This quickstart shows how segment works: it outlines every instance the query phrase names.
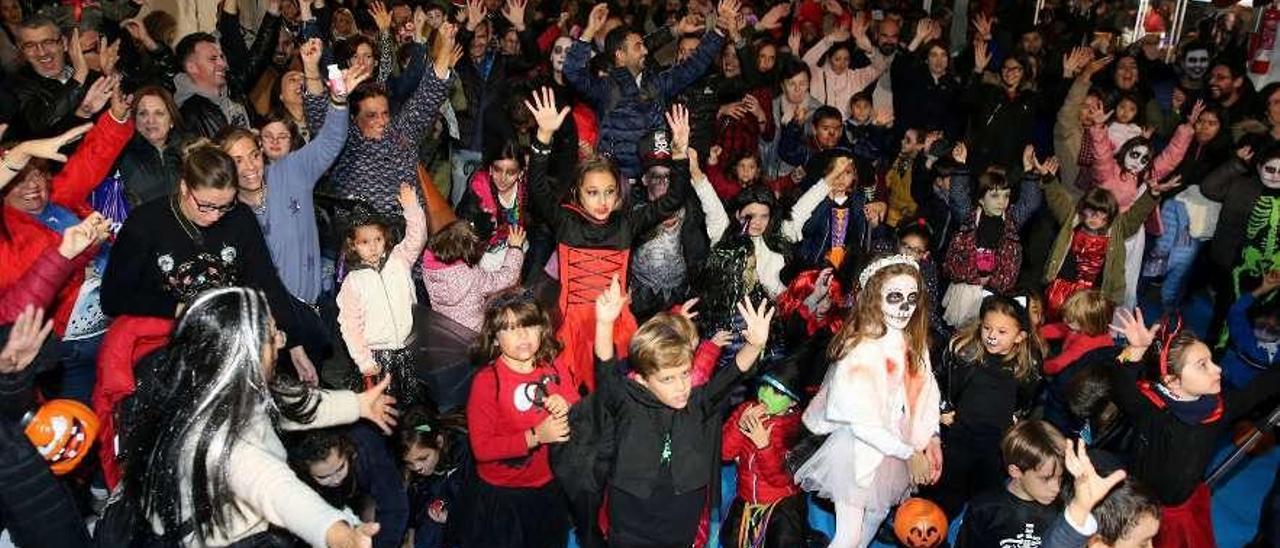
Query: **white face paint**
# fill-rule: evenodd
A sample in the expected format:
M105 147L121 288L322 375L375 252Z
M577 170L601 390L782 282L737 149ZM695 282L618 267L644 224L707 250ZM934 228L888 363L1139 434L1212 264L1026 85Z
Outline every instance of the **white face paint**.
M881 306L885 324L890 329L901 331L906 328L917 307L919 300L919 288L915 278L905 274L898 274L886 280L881 289Z
M1261 182L1267 187L1273 189L1280 189L1280 158L1274 158L1264 163L1258 168L1258 172Z
M565 37L560 37L554 42L550 56L550 60L554 71L558 72L562 72L568 49L572 43L572 39Z
M1126 171L1130 173L1139 173L1145 170L1150 161L1151 156L1149 147L1145 145L1137 145L1128 150L1123 159L1123 164Z
M1194 50L1187 52L1183 62L1184 73L1188 79L1198 80L1204 77L1209 68L1210 61L1210 57L1207 50Z

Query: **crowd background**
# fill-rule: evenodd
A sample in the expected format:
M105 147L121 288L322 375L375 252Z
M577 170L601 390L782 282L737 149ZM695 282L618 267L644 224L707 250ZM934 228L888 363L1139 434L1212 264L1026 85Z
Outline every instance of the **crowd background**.
M1158 520L1155 546L1207 546L1215 540L1204 473L1235 431L1263 430L1280 386L1280 83L1265 84L1280 7L1192 2L1177 36L1174 3L1113 0L984 0L951 4L887 0L619 0L603 4L570 0L264 0L243 14L241 2L191 4L176 15L139 0L0 0L0 196L0 326L0 525L19 546L104 546L564 546L626 546L866 545L908 492L930 499L951 519L968 516L956 544L988 547L1013 538L1056 546L1125 546ZM97 433L93 449L33 446L23 434L38 408L59 399L88 405ZM838 380L867 340L902 331L906 340L888 356L887 392ZM870 454L888 463L836 490L821 461ZM1274 488L1262 501L1254 546L1276 546L1280 508ZM937 417L913 411L916 400L936 385ZM1048 461L1044 496L1028 479ZM838 420L842 399L859 412Z

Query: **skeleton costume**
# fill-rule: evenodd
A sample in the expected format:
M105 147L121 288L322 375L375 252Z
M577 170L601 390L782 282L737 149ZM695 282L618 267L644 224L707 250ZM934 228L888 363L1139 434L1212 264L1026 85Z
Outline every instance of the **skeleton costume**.
M906 461L917 451L923 450L938 432L940 393L930 367L926 364L919 372L909 373L910 347L905 330L916 310L920 289L913 279L905 282L890 279L877 295L863 297L880 299L886 333L878 339L863 339L830 367L821 388L802 416L807 429L828 438L794 473L800 487L834 501L837 512L837 539L842 538L841 530L854 532L843 540L867 547L890 508L905 498L913 490ZM859 281L862 288L878 270L897 263L915 266L914 260L901 254L876 260L864 270Z

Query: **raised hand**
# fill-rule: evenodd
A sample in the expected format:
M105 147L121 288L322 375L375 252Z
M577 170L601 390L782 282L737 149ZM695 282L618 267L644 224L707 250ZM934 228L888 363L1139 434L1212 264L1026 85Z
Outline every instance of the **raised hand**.
M745 328L742 332L746 344L759 349L763 349L767 342L771 324L775 311L768 303L767 299L762 299L758 306L753 306L749 299L745 299L736 306L745 323Z
M1041 163L1037 162L1036 171L1043 177L1050 177L1056 175L1060 167L1060 162L1054 157L1050 157Z
M381 429L385 434L390 435L396 423L396 418L399 414L394 405L396 401L394 397L387 395L386 391L391 381L391 375L385 375L381 381L371 388L357 395L361 418L370 421Z
M389 32L392 24L392 16L390 12L381 1L375 1L370 3L370 7L368 11L370 15L373 19L380 34Z
M133 19L129 19L121 23L122 28L128 32L131 37L149 51L153 51L157 49L158 45L150 35L139 18Z
M1107 56L1090 61L1086 64L1082 76L1089 77L1101 71L1112 62L1114 58L1111 56Z
M769 9L760 20L756 23L755 28L758 31L770 31L781 27L783 19L791 12L791 3L780 3Z
M672 159L683 159L687 157L687 151L689 142L690 128L689 115L685 106L681 104L674 104L666 115L666 119L671 130L672 134Z
M988 41L979 39L975 39L974 44L974 72L980 74L984 72L992 57L989 51Z
M1029 173L1033 172L1038 164L1034 147L1035 146L1029 144L1024 147L1022 158L1022 164L1024 169L1024 173Z
M611 324L616 321L627 304L628 299L623 293L620 287L618 277L615 273L612 278L610 285L597 297L595 305L596 319L597 323L602 324Z
M119 52L120 40L118 39L113 42L109 42L105 37L101 37L99 43L99 59L100 71L105 75L109 76L116 74L116 68L119 58Z
M1251 145L1246 145L1240 147L1236 149L1236 155L1239 159L1247 164L1251 161L1254 156L1254 152Z
M14 373L23 370L33 362L45 340L52 330L53 326L52 319L44 321L44 310L28 305L19 315L14 322L10 331L8 339L0 350L0 374Z
M792 55L799 57L804 53L801 50L801 36L798 30L793 30L788 37L787 43Z
M453 23L447 22L442 23L438 30L438 37L439 41L434 61L434 67L437 77L443 80L447 78L450 70L460 57L457 56L457 47L456 38L457 28Z
M407 184L400 184L398 191L398 201L402 208L409 208L417 204L417 195L413 188Z
M1067 470L1073 477L1074 494L1069 506L1075 509L1081 520L1119 483L1127 476L1125 470L1118 470L1104 477L1098 474L1087 453L1087 445L1081 440L1066 440L1064 448L1064 463Z
M704 28L705 21L701 15L694 13L689 13L676 21L675 26L676 35L695 34Z
M1167 180L1163 182L1157 182L1159 181L1149 183L1149 189L1153 197L1157 197L1167 192L1176 188L1182 184L1182 176L1179 174L1171 177Z
M502 12L504 17L509 21L517 32L523 32L525 29L525 13L527 4L527 0L507 0Z
M58 248L59 253L66 259L73 259L81 253L92 246L101 243L110 235L111 223L100 213L94 212L79 223L65 230Z
M316 77L320 76L319 67L323 44L319 38L311 38L302 44L299 48L299 54L303 63L304 68L310 69L314 69Z
M73 71L73 79L83 84L86 82L89 72L89 68L83 52L83 47L81 43L79 28L73 29L71 38L68 44L68 53Z
M973 20L976 33L976 39L979 39L985 42L991 40L992 34L993 20L985 14L979 13Z
M366 80L372 75L373 65L360 65L358 66L352 66L342 72L345 85L346 94L350 94L358 86ZM339 98L339 100L345 100L345 96ZM318 40L313 38L312 40Z
M544 87L539 90L535 90L532 96L532 102L525 100L524 105L534 117L538 128L537 133L537 139L543 144L549 144L555 132L560 128L570 111L569 106L557 111L553 89Z
M1204 111L1206 106L1203 100L1197 100L1193 107L1188 119L1189 123L1193 124L1197 122Z
M851 19L850 23L849 34L854 40L857 47L864 52L869 52L874 51L874 46L870 40L867 32L870 24L869 18L863 13L857 13Z
M31 157L37 157L59 162L66 162L68 157L58 151L65 145L80 138L92 128L93 124L86 123L71 129L57 136L41 139L22 142L9 151L5 158L5 163L13 167L22 168Z
M735 29L731 26L737 23L740 8L740 4L739 0L721 0L717 7L717 16L716 25L722 31L728 33Z
M468 0L466 4L466 19L465 24L468 31L474 31L478 26L488 15L488 11L483 0Z
M604 27L607 21L609 13L609 9L606 3L595 4L589 14L587 24L580 37L582 40L590 42Z
M952 158L959 164L966 164L967 160L967 146L962 142L957 142L954 146L951 153Z
M1117 310L1116 323L1109 325L1112 332L1123 336L1127 341L1129 349L1134 349L1136 353L1141 353L1153 343L1161 327L1158 323L1150 328L1146 327L1141 309L1135 307L1132 311L1122 308Z
M91 118L96 114L102 110L111 99L112 91L119 77L104 76L99 78L90 86L76 111L76 115L81 118Z

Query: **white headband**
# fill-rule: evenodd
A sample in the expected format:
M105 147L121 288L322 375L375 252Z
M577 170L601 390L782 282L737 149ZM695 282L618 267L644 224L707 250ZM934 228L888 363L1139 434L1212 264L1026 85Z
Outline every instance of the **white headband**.
M897 254L879 258L867 265L863 270L859 278L860 288L865 289L868 282L875 273L882 269L893 265L902 264L908 265L917 270L920 270L917 261L912 257L902 254Z

